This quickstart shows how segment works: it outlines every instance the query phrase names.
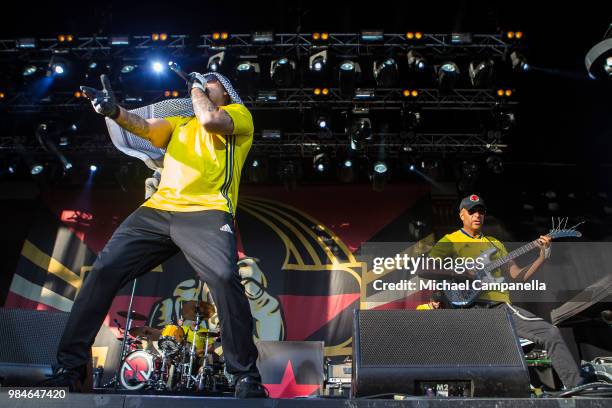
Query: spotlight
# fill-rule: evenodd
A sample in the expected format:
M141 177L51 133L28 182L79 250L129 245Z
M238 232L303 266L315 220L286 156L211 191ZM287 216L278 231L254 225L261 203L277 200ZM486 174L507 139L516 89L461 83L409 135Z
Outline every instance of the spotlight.
M252 34L251 40L253 44L270 44L274 42L274 33L271 31L257 31Z
M97 165L93 164L89 167L91 173L95 173L98 169Z
M38 68L34 65L30 65L26 67L25 67L23 71L23 76L25 77L30 76L37 72Z
M363 148L364 144L372 139L372 127L371 122L369 118L354 118L351 124L350 133L350 146L352 150L360 150Z
M37 46L35 38L18 38L16 42L16 47L22 49L33 49Z
M355 87L356 87L361 78L361 70L360 65L358 62L351 60L345 60L340 64L339 75L339 86L341 95L345 97L352 97L355 91Z
M44 169L45 168L41 165L39 164L35 164L31 166L30 171L31 175L38 175L42 173Z
M316 53L309 57L309 68L311 72L320 72L324 70L327 63L328 55L327 50L323 50Z
M330 162L328 154L320 148L315 149L315 154L313 158L313 168L319 173L323 173L327 171L329 167Z
M97 62L93 61L88 65L88 68L92 70L97 68L98 65Z
M516 51L515 51L510 54L512 69L517 72L523 72L528 70L529 69L529 65L527 62L526 58L521 54Z
M514 113L512 112L498 112L498 116L497 119L499 124L499 128L504 131L508 131L512 129L514 126L516 122L516 117Z
M480 62L472 61L469 66L469 76L473 87L478 88L486 88L490 87L493 81L494 77L494 62L491 58Z
M296 66L295 62L285 57L271 61L270 70L270 75L273 81L277 86L282 87L290 87L294 81L295 75L295 70Z
M372 42L383 41L384 39L384 31L382 30L362 30L360 36L362 41L367 42Z
M455 62L448 62L441 65L438 70L438 82L440 90L444 92L447 92L452 90L459 74L459 69Z
M59 64L58 64L53 67L53 70L56 74L61 75L64 73L65 69L63 65Z
M259 167L259 161L256 159L254 159L251 165L253 165L251 166L255 168Z
M398 66L396 62L393 58L387 58L381 61L375 61L373 67L374 76L377 84L379 87L388 88L394 86L398 79Z
M585 66L590 77L594 79L612 79L612 23L604 36L604 40L595 45L589 50L585 58Z
M402 120L402 124L403 130L413 130L421 124L422 120L421 112L417 110L413 109L401 109Z
M501 174L503 171L503 163L502 158L496 155L491 155L486 159L486 163L489 170L495 174Z
M159 61L153 61L151 66L152 66L153 71L158 74L163 72L165 65L163 64Z
M346 168L350 168L354 165L353 164L352 160L348 159L344 161L343 166Z
M328 127L328 123L327 119L323 116L317 119L317 127L320 129L325 129Z
M376 173L380 174L384 174L387 172L388 168L386 163L382 161L380 161L375 163L373 168Z
M59 76L64 75L67 71L68 64L68 60L64 58L55 55L51 57L48 65L47 76Z
M222 51L209 57L207 64L207 71L218 72L222 67L225 56L225 53L226 52Z
M417 72L421 72L425 70L427 63L425 59L421 54L414 50L410 50L407 55L407 59L408 65L410 70Z
M121 71L122 74L126 74L130 73L134 71L136 67L136 65L128 64L126 64L122 66L120 71ZM161 72L162 67L157 67L161 70L159 71L157 71L156 67L155 69L156 66L154 65L154 70L156 70L156 72ZM156 64L162 65L161 64L161 63L153 63Z

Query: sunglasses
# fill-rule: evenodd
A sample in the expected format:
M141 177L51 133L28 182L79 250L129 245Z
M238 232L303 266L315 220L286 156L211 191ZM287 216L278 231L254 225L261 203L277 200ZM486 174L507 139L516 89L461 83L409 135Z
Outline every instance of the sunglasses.
M485 215L486 213L486 209L482 207L474 207L473 209L467 210L470 215L472 215L475 213L480 213L478 214Z

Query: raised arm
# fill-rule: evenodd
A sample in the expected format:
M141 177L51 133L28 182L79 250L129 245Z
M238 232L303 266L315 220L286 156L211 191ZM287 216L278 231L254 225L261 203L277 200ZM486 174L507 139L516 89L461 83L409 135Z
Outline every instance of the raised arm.
M117 104L107 76L103 74L101 80L103 89L99 90L81 85L81 89L86 97L91 101L96 112L113 120L123 128L138 136L150 141L154 146L162 148L167 146L171 136L172 131L172 127L170 123L163 119L145 119L122 108Z
M200 88L193 88L191 92L191 97L195 115L207 132L223 135L229 135L233 133L234 125L230 116L223 110L218 108Z

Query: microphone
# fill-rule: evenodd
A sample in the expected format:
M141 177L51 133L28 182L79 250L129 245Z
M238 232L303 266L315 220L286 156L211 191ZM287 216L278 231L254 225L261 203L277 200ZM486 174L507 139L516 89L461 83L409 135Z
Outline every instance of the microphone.
M168 63L169 68L185 81L188 81L188 74L184 71L182 69L176 62L170 61Z

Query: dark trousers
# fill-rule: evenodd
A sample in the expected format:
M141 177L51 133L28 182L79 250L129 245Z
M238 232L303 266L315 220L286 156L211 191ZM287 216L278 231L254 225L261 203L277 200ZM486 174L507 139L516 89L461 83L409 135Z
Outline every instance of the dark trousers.
M518 336L522 338L527 339L544 346L550 356L553 367L566 387L569 388L576 386L581 379L580 369L574 360L565 342L562 337L558 328L528 311L513 305L502 303L497 307L506 307L511 313Z
M98 256L75 301L59 346L57 357L59 365L68 368L78 368L86 363L93 342L117 292L131 280L144 274L163 262L180 250L198 274L201 280L207 283L216 306L221 328L223 349L228 372L238 377L245 375L259 376L256 365L257 351L253 341L253 328L250 308L238 273L236 243L232 216L225 212L213 210L190 212L172 212L140 207L121 224Z

